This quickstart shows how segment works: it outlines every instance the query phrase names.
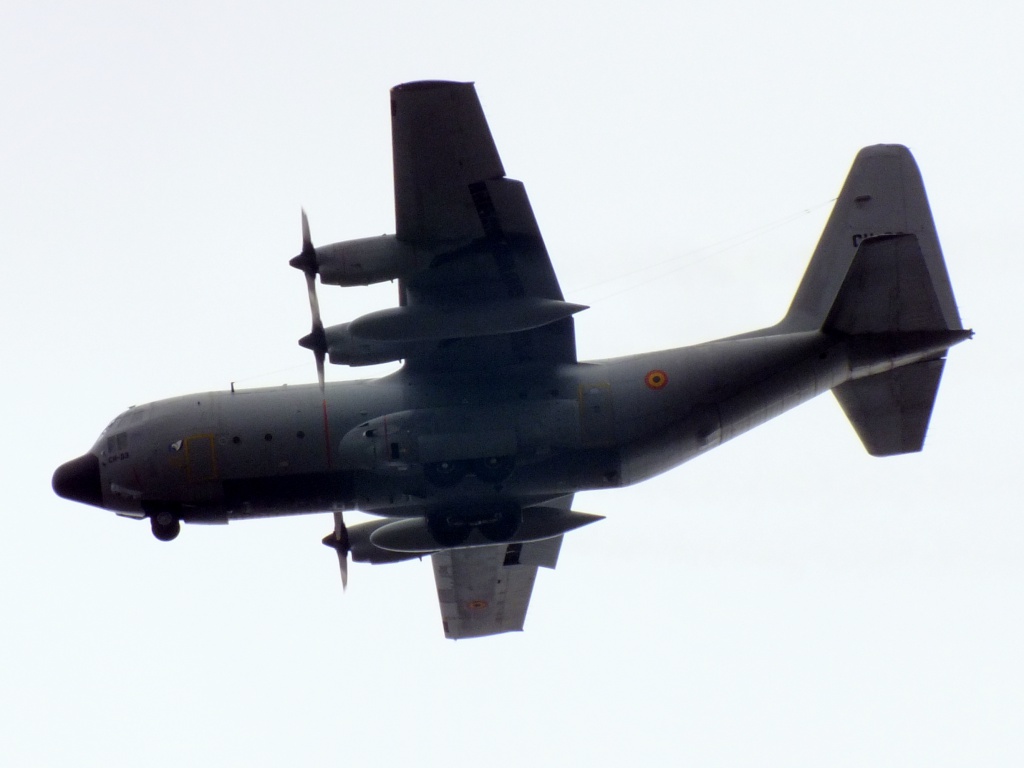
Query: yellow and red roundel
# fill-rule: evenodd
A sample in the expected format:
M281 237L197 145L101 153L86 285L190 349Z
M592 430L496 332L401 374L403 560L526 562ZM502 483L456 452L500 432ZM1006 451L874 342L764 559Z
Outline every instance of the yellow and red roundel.
M661 370L652 370L645 375L645 382L648 387L656 390L665 387L668 382L668 377L665 371Z

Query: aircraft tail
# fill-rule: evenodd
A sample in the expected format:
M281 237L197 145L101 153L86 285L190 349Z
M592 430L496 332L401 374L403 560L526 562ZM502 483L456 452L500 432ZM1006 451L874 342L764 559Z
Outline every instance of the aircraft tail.
M840 296L840 290L853 275L851 269L858 254L866 250L856 279L876 281L876 269L883 269L888 254L895 248L901 261L888 268L893 273L910 263L915 272L913 276L899 276L897 290L888 309L887 322L901 323L911 311L905 307L922 300L921 294L932 294L944 329L962 329L961 323L921 177L913 157L907 148L899 145L875 145L861 150L857 155L787 314L777 329L787 331L816 330L824 327ZM893 243L883 247L877 239L895 235L905 235L898 249ZM906 255L912 239L916 241L919 254ZM881 310L878 306L860 308L862 316ZM845 298L858 300L851 287ZM870 322L876 329L883 321L879 318ZM876 294L882 294L882 288L875 286Z
M774 332L822 331L840 335L908 344L924 345L933 350L925 359L869 376L854 378L832 390L870 454L880 456L921 451L948 347L969 336L963 329L920 174L910 151L900 145L876 145L859 151L789 310Z

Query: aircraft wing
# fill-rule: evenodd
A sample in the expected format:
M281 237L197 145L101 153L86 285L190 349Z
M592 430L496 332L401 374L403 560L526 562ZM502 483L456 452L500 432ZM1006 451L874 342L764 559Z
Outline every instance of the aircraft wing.
M438 310L458 320L460 332L431 343L405 358L409 367L441 370L492 368L526 362L564 363L576 361L574 326L570 315L584 307L565 303L522 182L507 178L473 84L430 81L397 85L391 93L396 229L398 239L432 255L427 268L399 281L400 305L428 312Z
M431 555L445 636L451 639L469 638L522 630L538 567L555 568L563 536L559 535L542 541L519 544L506 544L443 550Z

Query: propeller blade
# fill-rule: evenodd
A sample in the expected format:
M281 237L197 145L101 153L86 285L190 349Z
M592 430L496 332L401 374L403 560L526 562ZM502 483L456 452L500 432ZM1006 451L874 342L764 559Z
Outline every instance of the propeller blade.
M317 350L314 352L315 356L317 373L319 388L322 395L325 393L325 351Z
M318 271L318 265L316 257L316 252L311 240L310 231L307 215L303 208L301 212L302 232L302 249L301 253L290 260L289 264L294 267L301 270L308 275L315 275Z
M300 345L313 351L315 356L318 382L321 393L325 392L325 361L327 353L327 345L316 288L316 278L318 271L316 252L311 240L310 230L307 213L302 208L301 213L302 243L302 252L290 260L290 265L304 272L311 315L311 333L299 341Z
M338 551L339 557L340 574L343 587L343 592L347 591L348 575L348 563L347 550L343 552L340 548Z
M335 522L335 531L324 538L322 543L336 550L338 555L343 591L347 589L348 573L349 537L343 519L342 512L334 512Z
M320 310L316 287L316 277L315 273L307 273L306 278L307 290L312 320L312 332L315 334L323 332L323 324L321 318Z
M319 305L314 274L306 273L307 289L312 319L311 335L308 337L310 344L309 348L314 352L319 386L322 395L325 388L325 361L327 350L327 343Z
M307 213L306 215L304 208L301 211L302 235L303 253L313 250Z

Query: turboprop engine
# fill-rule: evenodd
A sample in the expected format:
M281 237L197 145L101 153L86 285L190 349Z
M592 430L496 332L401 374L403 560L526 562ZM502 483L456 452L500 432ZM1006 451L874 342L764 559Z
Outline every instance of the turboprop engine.
M299 343L312 349L320 343L332 363L355 366L378 364L402 359L425 344L446 339L468 338L527 330L558 321L581 311L585 306L557 300L536 298L518 298L501 301L481 302L453 308L438 308L403 306L369 313L350 322L325 328L321 339L312 334Z
M440 258L446 258L457 252L467 255L471 249L471 241L437 243L429 248L417 247L392 235L357 239L316 247L312 244L307 215L302 211L302 252L288 263L305 273L312 317L312 331L298 343L314 352L317 361L318 379L323 382L323 366L326 359L335 364L356 366L371 365L400 360L412 353L421 352L425 344L445 340L521 332L557 322L583 310L585 306L551 298L516 296L501 300L486 298L433 306L402 306L370 313L347 323L324 328L320 315L315 283L317 275L323 285L358 286L398 279L410 279Z
M332 364L355 366L375 365L400 360L417 350L421 343L417 341L394 341L367 339L352 332L352 322L327 327L324 331L327 355Z
M432 254L420 250L413 246L400 240L394 235L380 235L380 236L344 241L315 248L316 269L323 284L346 286L363 286L392 280L408 276L428 266Z

